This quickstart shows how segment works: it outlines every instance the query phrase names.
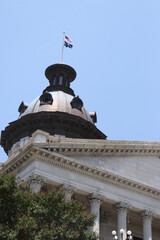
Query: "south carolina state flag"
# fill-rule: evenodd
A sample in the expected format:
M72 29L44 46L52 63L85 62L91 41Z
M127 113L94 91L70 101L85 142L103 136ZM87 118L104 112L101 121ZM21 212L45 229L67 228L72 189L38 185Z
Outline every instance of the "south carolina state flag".
M64 42L64 46L67 47L72 48L73 46L73 45L65 41Z

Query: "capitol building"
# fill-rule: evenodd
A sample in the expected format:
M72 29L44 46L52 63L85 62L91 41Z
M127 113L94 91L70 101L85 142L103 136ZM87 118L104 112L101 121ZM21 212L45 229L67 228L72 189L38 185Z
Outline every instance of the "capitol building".
M75 94L70 85L76 79L76 72L72 67L65 64L55 64L48 67L44 73L49 82L48 86L29 104L21 102L18 109L19 113L19 118L11 122L1 133L1 145L8 156L8 160L2 165L0 172L7 174L13 174L21 181L25 181L29 183L31 192L36 192L40 191L41 187L58 191L63 191L67 201L76 200L80 202L95 215L94 225L90 231L94 231L99 236L101 240L113 240L112 231L116 230L118 239L126 239L128 230L132 230L132 240L160 240L160 142L107 140L107 136L96 127L97 117L95 112L89 112L85 107L83 101L79 96ZM123 234L119 233L122 228L124 230Z

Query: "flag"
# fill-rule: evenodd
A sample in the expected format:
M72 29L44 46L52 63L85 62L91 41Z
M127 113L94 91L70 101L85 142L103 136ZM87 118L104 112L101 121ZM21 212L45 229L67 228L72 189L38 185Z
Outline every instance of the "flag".
M67 47L72 48L74 46L66 41L64 41L64 46Z
M65 35L65 36L64 40L70 42L71 44L72 40L73 39L71 39Z

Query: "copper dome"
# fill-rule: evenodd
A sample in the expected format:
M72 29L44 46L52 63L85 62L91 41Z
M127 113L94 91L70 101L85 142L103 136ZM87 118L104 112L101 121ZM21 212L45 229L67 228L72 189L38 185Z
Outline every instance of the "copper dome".
M74 91L70 87L70 83L75 79L76 75L75 70L71 67L67 65L63 64L55 64L50 66L46 69L45 74L49 82L49 86L45 89L41 95L34 100L28 105L23 102L20 105L18 110L20 113L19 119L15 121L10 123L1 134L1 144L7 154L14 144L15 144L22 139L27 137L31 137L34 132L38 129L45 131L53 135L60 135L71 138L99 139L106 139L106 137L95 125L96 119L96 115L92 111L91 115L85 108L82 101L79 96L75 96Z

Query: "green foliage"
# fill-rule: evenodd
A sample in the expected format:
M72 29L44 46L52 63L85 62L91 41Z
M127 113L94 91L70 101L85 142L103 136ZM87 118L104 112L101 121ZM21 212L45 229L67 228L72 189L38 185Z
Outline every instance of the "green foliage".
M26 187L22 189L17 187L14 177L10 176L1 176L0 179L0 240L69 240L95 240L99 239L95 235L90 233L87 231L88 227L92 226L94 220L94 216L85 211L84 207L80 204L74 201L66 202L63 193L46 193L30 194L29 190Z

